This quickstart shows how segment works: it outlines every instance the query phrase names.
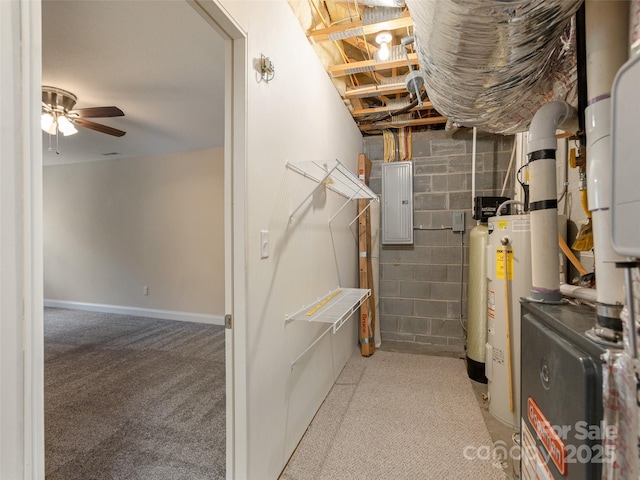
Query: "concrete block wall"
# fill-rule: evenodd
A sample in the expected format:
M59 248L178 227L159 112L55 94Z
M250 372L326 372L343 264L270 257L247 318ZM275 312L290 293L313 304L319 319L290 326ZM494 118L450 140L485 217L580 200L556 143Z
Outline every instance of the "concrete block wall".
M414 244L409 246L380 245L379 326L383 340L415 343L428 350L463 353L465 342L463 324L466 324L469 240L469 233L476 223L472 218L472 144L471 135L454 136L442 130L413 133L412 143L414 168ZM476 195L499 195L506 175L513 145L513 138L499 135L479 134L476 145ZM371 136L364 139L364 151L372 161L370 186L376 193L381 194L381 170L383 155L383 136ZM453 212L465 212L465 231L462 235L451 231ZM512 197L514 177L512 170L504 196Z

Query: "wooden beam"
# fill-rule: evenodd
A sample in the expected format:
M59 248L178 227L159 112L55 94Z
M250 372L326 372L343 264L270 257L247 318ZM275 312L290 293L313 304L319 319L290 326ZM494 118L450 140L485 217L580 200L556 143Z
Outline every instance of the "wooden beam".
M356 77L356 75L360 75L368 77L376 84L380 84L385 78L384 76L379 73L375 71L363 71L365 72L360 72L356 74L351 74L352 77ZM349 62L356 62L356 60L348 59ZM332 77L335 78L337 77Z
M437 116L435 117L429 117L400 122L380 122L372 124L363 124L359 125L360 130L364 132L389 128L399 128L411 126L421 126L441 124L446 124L447 118L443 116Z
M343 42L348 44L356 48L362 52L366 54L369 59L373 58L375 54L379 49L379 48L373 45L369 44L359 37L354 37L352 38L344 39Z
M405 83L392 83L394 84L374 85L369 85L353 88L347 88L347 89L344 95L345 98L357 98L365 96L370 96L391 95L401 93L408 93Z
M360 330L359 337L362 356L371 356L375 351L375 302L372 273L371 256L371 224L369 203L373 200L362 199L357 200L358 208L358 226L359 234L358 238L359 254L360 288L371 290L371 294L367 300L360 306ZM358 154L358 175L362 183L368 186L372 163L364 153Z
M308 33L308 39L313 43L317 43L330 41L329 35L342 33L348 36L348 31L358 29L357 33L351 36L366 35L379 32L385 30L391 30L413 26L413 22L407 9L399 18L378 23L365 25L361 20L357 21L315 30Z
M351 104L354 110L359 110L363 108L362 101L358 98L354 98L348 100Z
M368 115L372 114L389 113L393 113L393 110L389 109L389 107L374 107L370 108L354 109L351 114L355 117ZM417 106L411 109L410 112L426 110L434 109L432 102L427 100L423 102L423 107Z
M334 77L353 74L348 70L359 69L366 69L369 71L373 71L384 70L401 67L406 67L407 65L406 59L402 59L392 60L383 62L372 60L361 61L331 66L327 67L327 70L330 75ZM418 58L416 53L410 53L408 54L410 65L418 65Z

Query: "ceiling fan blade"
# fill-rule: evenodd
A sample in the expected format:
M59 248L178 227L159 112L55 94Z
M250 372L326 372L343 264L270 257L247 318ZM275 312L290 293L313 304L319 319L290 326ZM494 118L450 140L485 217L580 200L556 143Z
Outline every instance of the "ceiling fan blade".
M126 132L101 124L80 118L75 118L72 120L74 124L97 131L103 133L118 137L125 136Z
M117 107L113 106L106 106L102 107L96 107L76 109L68 113L77 115L81 118L98 118L111 117L124 116L123 111Z

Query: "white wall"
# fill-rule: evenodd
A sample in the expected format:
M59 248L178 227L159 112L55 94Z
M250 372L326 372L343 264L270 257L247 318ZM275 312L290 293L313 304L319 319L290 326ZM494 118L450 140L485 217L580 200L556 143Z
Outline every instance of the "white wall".
M40 5L35 2L15 2L0 2L0 105L0 147L2 151L0 166L0 479L44 478L43 450L44 432L43 389L36 386L43 384L42 280L40 212L42 171L41 150L41 136L32 134L38 129L31 120L38 118L41 108L40 76L41 39L39 29L23 28L30 25L40 25Z
M328 228L328 219L345 200L330 193L317 196L304 207L290 226L287 222L289 212L315 185L285 168L286 162L339 160L356 173L357 154L363 149L361 135L285 1L240 2L231 0L223 3L248 34L248 107L246 260L247 284L247 359L248 458L247 477L253 479L276 479L344 364L357 345L357 324L353 318L336 335L328 334L293 369L290 364L322 331L321 327L303 322L285 323L285 316L311 303L337 286L357 287L357 237L347 225L355 216L355 206L347 208ZM262 53L274 63L275 77L270 83L258 82L252 64ZM270 232L270 257L260 260L259 232L264 229Z
M21 134L21 113L20 60L19 49L9 48L0 49L1 60L0 79L3 86L0 92L3 107L0 116L0 145L3 151L3 159L0 163L0 380L0 478L17 478L22 476L24 461L22 425L24 392L23 383L24 363L20 346L23 342L22 321L23 272L24 260L21 251L23 237L21 164L23 160L22 143L19 139ZM20 6L15 2L1 2L0 7L0 46L20 44L20 30L14 26L20 24Z
M222 149L207 149L180 153L49 166L44 168L44 292L46 299L62 306L72 306L76 303L117 307L134 307L140 310L139 314L182 312L220 317L224 316L224 235L223 208L224 158ZM143 294L143 286L148 286L148 295Z
M354 318L334 336L326 336L293 370L290 363L315 337L320 329L313 325L293 323L285 325L284 317L340 284L346 287L357 285L357 258L356 235L346 226L356 211L350 207L335 222L330 236L326 221L342 202L329 194L326 199L318 197L285 236L283 221L289 204L305 195L309 183L284 172L286 161L340 159L355 172L357 154L361 151L361 136L284 0L252 2L223 0L223 5L247 33L248 70L261 52L273 59L277 76L270 84L257 83L251 75L247 84L246 207L246 314L235 322L246 322L247 337L237 342L246 344L247 383L237 391L247 390L247 431L248 441L246 478L275 480L349 355L356 349L357 331ZM34 128L28 121L39 116L39 30L30 33L34 39L20 38L20 14L28 10L39 16L39 3L23 2L0 2L0 36L2 48L2 132L3 160L0 164L0 217L1 341L0 476L10 478L42 478L43 468L39 458L30 458L31 452L41 453L42 401L28 396L33 374L41 383L42 349L38 345L40 365L29 365L31 350L43 332L30 332L29 325L41 325L41 309L36 308L41 292L33 282L38 280L39 252L30 248L32 239L39 244L38 227L32 225L30 200L39 200L38 178L21 178L31 173L31 163L40 168L41 156L22 150L25 142L40 148L39 139L31 138ZM259 258L258 234L264 227L273 231L270 257L264 261ZM24 353L20 350L25 335L32 336ZM33 22L24 17L22 26L39 25L39 17ZM29 60L33 55L33 61L20 65L20 55ZM23 400L30 397L26 410Z

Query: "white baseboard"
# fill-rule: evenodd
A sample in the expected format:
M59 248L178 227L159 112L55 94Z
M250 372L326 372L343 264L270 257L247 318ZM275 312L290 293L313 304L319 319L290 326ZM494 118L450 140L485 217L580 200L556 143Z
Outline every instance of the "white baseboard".
M135 316L161 319L192 322L224 326L224 316L173 311L112 305L77 302L54 300L50 300L44 299L44 307L52 307L99 312L130 315Z

